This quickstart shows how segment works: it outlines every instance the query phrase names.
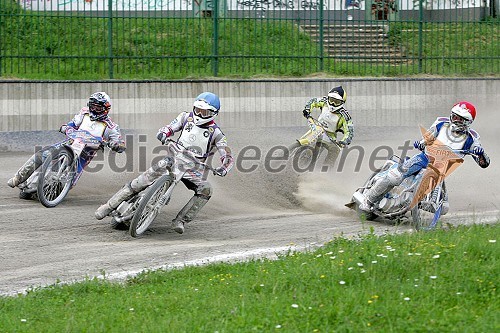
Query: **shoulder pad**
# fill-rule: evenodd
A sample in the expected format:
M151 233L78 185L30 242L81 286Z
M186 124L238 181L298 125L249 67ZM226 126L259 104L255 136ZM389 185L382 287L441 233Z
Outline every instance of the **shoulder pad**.
M479 133L472 129L469 129L469 132L471 136L475 139L479 139L480 137Z
M351 117L347 110L345 108L341 108L341 109L334 111L337 112L342 115L345 119L347 121L351 120Z
M118 125L112 121L111 118L107 117L106 119L100 120L106 124L108 128L112 129L116 127Z

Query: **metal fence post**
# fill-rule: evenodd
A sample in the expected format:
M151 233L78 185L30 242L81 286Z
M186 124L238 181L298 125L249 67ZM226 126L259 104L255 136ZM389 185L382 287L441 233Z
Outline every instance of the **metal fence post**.
M423 14L423 0L419 0L419 17L418 48L418 72L422 74L423 56L423 21L424 17Z
M216 78L218 75L218 28L219 6L219 0L213 0L213 7L214 5L213 12L213 42L212 57L213 55L212 62L212 68L213 74Z
M320 59L319 70L321 73L324 69L324 10L323 8L324 4L324 0L320 0L319 5L320 8L319 13L320 26L319 29L319 49L320 47L319 53Z
M112 22L112 18L113 14L112 9L113 0L108 0L108 52L109 78L113 80L113 46L112 33L113 29Z

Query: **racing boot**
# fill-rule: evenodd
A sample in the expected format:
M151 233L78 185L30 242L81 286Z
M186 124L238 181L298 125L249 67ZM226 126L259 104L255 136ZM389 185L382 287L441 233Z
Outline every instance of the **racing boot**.
M172 227L174 231L180 234L184 233L184 224L189 222L193 220L199 212L208 201L211 198L206 196L200 195L194 195L188 202L181 210L177 215L175 219L172 220Z
M25 162L25 163L17 172L14 176L7 181L7 185L12 188L14 188L20 184L26 181L41 164L42 163L41 154L35 154Z
M107 216L114 210L124 201L129 199L136 193L131 187L129 182L116 193L104 204L99 207L95 212L95 219L100 220Z

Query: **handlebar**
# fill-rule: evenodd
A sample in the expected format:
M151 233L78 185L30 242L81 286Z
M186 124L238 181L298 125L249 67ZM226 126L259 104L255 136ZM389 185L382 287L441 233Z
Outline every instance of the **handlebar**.
M309 123L320 127L326 132L323 127L321 123L315 118L312 116L310 115L306 118ZM331 138L328 134L327 136L331 143L335 144L338 148L343 149L345 146L335 139ZM310 126L312 126L311 124ZM312 131L312 128L311 129Z
M170 139L166 139L163 145L173 144L177 147L180 147L183 151L188 153L188 157L196 164L201 166L211 171L212 171L213 174L218 176L222 176L218 171L209 165L203 162L200 162L194 155L192 151L187 148L180 142Z
M477 156L472 150L466 149L452 149L446 146L446 150L450 151L458 155L466 155ZM425 148L432 147L432 145L430 146L424 146L424 149L419 149L417 150L424 151L425 151ZM436 149L439 149L437 146Z

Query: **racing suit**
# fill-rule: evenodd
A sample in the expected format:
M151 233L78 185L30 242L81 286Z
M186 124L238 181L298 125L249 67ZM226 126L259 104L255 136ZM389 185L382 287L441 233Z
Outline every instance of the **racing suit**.
M447 117L439 117L430 127L425 136L426 138L421 140L417 145L423 148L434 143L446 146L453 150L469 150L474 151L478 149L484 152L480 155L472 155L473 158L481 168L485 168L489 166L490 162L489 158L482 148L479 134L470 128L466 131L458 132L452 131L452 125ZM386 176L376 181L374 185L369 189L365 195L366 201L359 206L361 210L369 211L374 204L380 200L395 186L400 185L405 178L418 173L421 169L426 168L429 163L429 157L425 150L424 151L412 157L404 162L401 166L390 169ZM465 156L462 153L461 157Z
M318 119L319 122L325 130L325 132L322 137L317 141L323 142L326 146L328 151L327 162L333 162L338 154L339 152L339 147L331 142L338 140L336 137L339 132L343 134L342 138L338 142L341 148L345 147L351 143L354 135L354 127L352 119L350 115L343 105L337 108L330 106L327 101L327 96L319 98L313 98L309 100L304 109L307 112L315 108L321 109L321 113Z
M165 139L180 131L180 135L177 141L190 150L195 152L196 157L203 163L216 150L220 153L221 166L215 170L223 177L233 166L234 162L225 136L219 127L214 121L201 125L195 125L192 112L182 112L168 125L159 129L157 138L164 143ZM172 222L175 232L182 233L184 223L192 221L201 209L208 201L212 194L212 187L203 174L203 170L191 169L186 172L181 180L189 190L194 191L194 195L180 211ZM95 212L96 219L102 219L123 202L150 185L157 179L167 172L169 155L126 185Z
M108 146L113 150L120 153L125 150L125 143L122 137L120 127L108 117L103 120L92 121L89 112L88 107L83 107L78 114L75 115L71 121L61 126L59 130L62 134L74 130L85 130L94 136L103 138L103 140L108 142ZM71 140L67 139L63 141L42 149L35 153L17 172L14 177L9 180L8 185L14 187L26 181L36 169L40 167L45 157L50 150L56 149ZM77 173L80 174L83 170L90 162L98 151L87 146L80 156Z

